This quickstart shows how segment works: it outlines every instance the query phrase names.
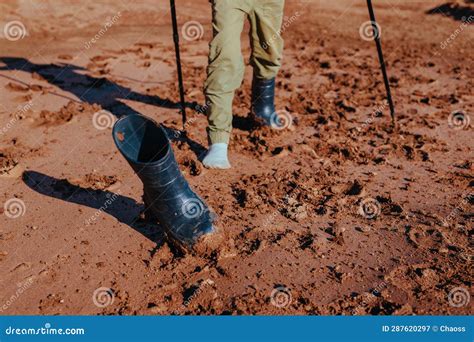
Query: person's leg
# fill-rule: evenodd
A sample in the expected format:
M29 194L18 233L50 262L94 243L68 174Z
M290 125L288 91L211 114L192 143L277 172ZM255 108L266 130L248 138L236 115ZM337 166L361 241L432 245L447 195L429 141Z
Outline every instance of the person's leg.
M283 49L283 40L280 34L283 16L284 0L253 0L254 8L250 16L251 24L251 36L252 52L251 61L254 71L252 86L252 112L255 118L267 125L280 125L276 116L274 103L275 87L275 78L281 66L282 53Z
M283 16L284 4L285 0L253 0L254 5L254 9L250 16L251 24L251 34L252 54L250 62L254 69L254 73L255 77L266 80L275 78L281 66L281 62L284 42L280 34Z
M227 147L232 127L232 104L235 90L241 85L244 71L244 64L241 49L240 38L246 15L246 0L212 0L213 22L213 39L210 44L209 63L207 70L207 79L205 85L206 106L208 107L208 135L211 145L208 153L203 161L204 165L211 168L230 168L227 156Z

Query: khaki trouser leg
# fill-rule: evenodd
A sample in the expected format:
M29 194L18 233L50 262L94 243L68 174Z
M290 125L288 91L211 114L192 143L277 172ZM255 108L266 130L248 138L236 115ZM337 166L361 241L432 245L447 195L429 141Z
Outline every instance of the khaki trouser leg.
M280 35L283 16L284 0L253 0L254 6L254 10L250 13L251 31L251 39L252 49L251 64L254 69L254 73L256 77L264 79L270 79L276 77L281 65L282 54L284 42Z
M267 79L275 77L281 65L281 59L283 47L283 41L279 34L283 14L284 0L212 0L213 18L213 39L210 44L209 61L205 86L206 104L208 108L208 133L211 143L228 143L232 126L232 104L235 90L241 85L244 73L244 63L241 51L241 36L246 16L251 22L251 31L252 51L251 62L257 77Z
M228 143L232 126L232 104L235 90L240 86L243 78L244 70L244 63L241 51L241 42L240 38L243 28L246 15L246 0L212 0L213 14L213 27L214 37L210 44L209 63L207 71L207 79L205 85L206 104L208 107L208 132L211 143Z

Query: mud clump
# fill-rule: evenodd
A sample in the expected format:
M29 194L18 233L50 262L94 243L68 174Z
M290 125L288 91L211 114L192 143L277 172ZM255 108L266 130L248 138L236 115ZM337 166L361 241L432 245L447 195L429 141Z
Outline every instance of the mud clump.
M18 162L14 156L10 153L6 152L0 152L0 175L7 173L15 167L18 163Z
M184 166L184 172L192 176L197 176L201 174L202 172L203 167L201 163L193 158L189 156L184 156L186 157L180 158L179 163L183 168Z
M90 188L94 190L104 190L110 187L118 182L118 177L114 175L113 176L109 176L99 175L94 173L90 173L85 176L83 180L83 181L79 183L84 187Z

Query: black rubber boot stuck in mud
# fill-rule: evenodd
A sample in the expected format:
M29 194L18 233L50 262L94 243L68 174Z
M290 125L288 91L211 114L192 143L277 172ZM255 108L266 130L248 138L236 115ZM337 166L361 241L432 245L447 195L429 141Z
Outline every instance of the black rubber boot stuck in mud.
M192 191L188 183L182 174L175 159L171 145L164 129L153 121L141 115L129 115L117 121L113 129L113 138L119 150L142 181L144 186L144 194L145 210L152 214L164 229L171 242L180 247L191 249L200 237L214 232L212 214L201 198Z
M264 125L270 126L275 125L276 120L276 116L274 103L275 91L275 78L270 79L266 80L264 79L260 79L254 76L252 84L252 113L256 121Z

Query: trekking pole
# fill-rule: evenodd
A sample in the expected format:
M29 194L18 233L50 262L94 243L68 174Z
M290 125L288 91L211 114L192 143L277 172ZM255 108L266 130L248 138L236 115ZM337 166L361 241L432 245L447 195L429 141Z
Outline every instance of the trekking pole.
M395 110L391 94L390 86L383 55L381 43L380 38L380 33L378 27L379 27L376 21L374 12L371 0L367 0L367 4L370 18L372 26L374 39L376 43L377 50L383 76L387 95L387 99L389 104L391 117L393 124L395 121Z
M172 22L173 32L173 37L175 48L176 59L179 88L180 98L180 103L183 127L183 133L186 134L186 114L184 89L182 73L180 54L179 37L176 12L175 0L170 0L170 5Z

